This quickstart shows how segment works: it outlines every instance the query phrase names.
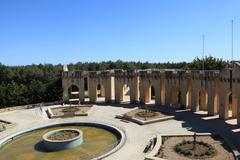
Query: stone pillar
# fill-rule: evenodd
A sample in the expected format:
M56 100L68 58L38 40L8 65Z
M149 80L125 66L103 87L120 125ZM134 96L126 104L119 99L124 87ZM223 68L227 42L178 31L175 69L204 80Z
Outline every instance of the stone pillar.
M192 80L188 79L186 81L186 90L185 95L186 93L185 98L185 108L191 108L192 104Z
M171 103L171 80L170 79L166 79L166 105L169 107Z
M105 97L106 93L105 95L105 88L102 84L101 87L100 93L101 97Z
M239 84L235 82L233 82L232 91L232 116L233 118L237 118L238 112L239 95L239 91L240 87L239 89Z
M237 97L237 102L238 100L237 107L237 124L240 125L240 94L238 94ZM240 87L238 87L239 88L240 90ZM239 85L239 84L238 83L238 85Z
M65 84L63 87L63 97L62 98L64 102L68 101L69 100L68 89Z
M85 97L84 90L84 78L80 78L82 79L79 79L79 97L80 103L84 102Z
M119 78L115 78L115 85L114 83L115 87L115 101L116 103L120 103L121 101L121 79Z
M145 97L144 102L147 103L151 102L151 86L148 84L147 84L144 89L144 99Z
M130 103L133 104L138 103L139 101L139 77L137 76L133 77L132 77L129 82L130 92Z
M161 103L161 90L160 79L158 78L157 77L154 81L155 96L155 105L159 105L160 107Z
M233 118L237 118L237 110L238 104L237 99L237 95L233 95L235 96L232 96L232 116ZM236 94L236 93L235 92L235 94Z
M140 86L140 102L141 104L145 104L145 83L144 85L143 81L141 77Z
M160 102L162 106L166 104L166 80L163 76L160 81L160 83L161 89L160 87L161 91L161 95L160 93L161 97L161 102Z
M237 112L236 115L237 120L237 124L240 125L240 92L239 94L240 88L240 84L238 81L237 83L236 81L235 88L238 92L236 92L237 107L236 112Z
M91 103L95 103L96 101L97 95L97 91L96 93L98 83L96 82L95 78L91 78L90 76L89 81L89 95L90 101Z
M215 112L215 110L214 101L216 93L215 92L215 85L216 85L214 80L208 80L207 90L208 94L208 105L207 107L208 115L211 116L215 115L216 110Z
M226 119L228 118L228 114L227 101L227 97L226 97L228 93L229 91L230 93L229 87L229 83L227 83L223 81L222 80L221 87L221 101L220 112L219 116L220 118L225 120Z
M219 112L220 108L220 105L221 101L220 103L221 91L221 87L219 79L217 79L216 81L215 79L215 83L214 87L215 85L214 92L215 90L214 103L214 115L219 114L220 110Z
M124 92L125 94L124 82L121 82L119 86L119 91L117 92L120 92L120 102L126 101L125 100L125 96Z
M63 94L62 98L64 102L68 101L69 100L68 89L69 84L68 83L68 72L66 71L64 72L62 72L62 82Z
M111 101L115 100L115 77L111 76Z
M105 94L106 94L105 98L105 102L110 103L112 102L112 91L113 89L112 88L114 84L112 84L112 82L111 77L106 77L108 78L103 79L103 84L105 81L105 86L104 84L105 88Z
M181 79L181 84L180 82L181 86L180 84L181 97L179 98L181 98L180 103L181 101L181 105L185 106L183 107L186 108L186 102L187 88L187 80L185 79Z
M193 87L192 88L192 98L191 96L192 105L191 110L194 112L198 111L198 106L197 108L198 102L197 104L198 98L198 89L197 84L198 83L194 82L198 80L193 80L192 82L192 86L195 86Z

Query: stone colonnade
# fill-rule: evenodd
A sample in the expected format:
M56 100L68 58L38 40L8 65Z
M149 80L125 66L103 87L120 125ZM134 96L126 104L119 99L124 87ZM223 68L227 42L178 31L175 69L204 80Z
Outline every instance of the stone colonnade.
M208 115L215 115L219 114L219 117L223 119L234 118L238 118L238 124L240 124L240 68L235 68L233 69L228 69L209 71L164 69L162 70L157 69L139 70L118 70L96 71L64 71L62 74L63 96L63 101L68 101L72 92L70 91L72 86L78 87L78 95L80 103L84 103L87 97L90 103L96 103L98 96L98 86L101 85L101 95L105 97L105 103L121 103L126 101L125 95L127 92L130 98L128 103L135 104L153 104L157 106L167 106L178 109L190 109L195 112L203 110L208 112Z

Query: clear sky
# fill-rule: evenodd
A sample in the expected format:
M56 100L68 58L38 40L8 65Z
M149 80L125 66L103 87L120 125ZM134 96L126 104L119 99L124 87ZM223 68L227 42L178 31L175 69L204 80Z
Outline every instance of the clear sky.
M0 0L0 62L7 65L19 65L45 63L61 64L74 63L80 61L98 61L115 60L120 59L126 61L173 62L184 61L190 61L197 56L201 57L202 53L202 34L205 34L205 54L229 60L231 59L231 20L234 19L234 59L240 59L240 0Z

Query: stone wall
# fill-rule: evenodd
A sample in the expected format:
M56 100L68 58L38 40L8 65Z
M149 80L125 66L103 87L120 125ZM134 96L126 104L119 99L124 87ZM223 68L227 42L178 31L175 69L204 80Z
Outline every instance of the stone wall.
M105 98L105 102L110 103L124 103L127 99L125 93L128 93L129 99L129 103L134 104L138 103L143 104L152 104L158 106L166 106L178 109L190 109L194 112L203 110L208 112L209 115L214 115L219 114L220 118L224 119L233 118L237 118L240 123L240 68L229 69L227 68L222 70L205 71L195 70L158 69L136 70L113 70L88 72L86 71L77 71L73 72L69 71L64 71L62 75L63 95L63 100L65 101L69 100L70 95L69 88L73 85L77 86L79 90L79 102L84 103L86 98L84 93L87 92L91 103L97 103L97 91L98 85L101 85L101 95ZM84 91L84 78L88 80L88 90Z

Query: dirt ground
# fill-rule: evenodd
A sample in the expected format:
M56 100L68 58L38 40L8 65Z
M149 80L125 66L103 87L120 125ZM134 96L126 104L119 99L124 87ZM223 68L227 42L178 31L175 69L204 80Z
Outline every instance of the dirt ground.
M81 107L76 107L80 110L74 113L78 114L81 114L86 113L90 110L91 106L79 106ZM53 108L51 109L53 114L56 115L64 115L64 112L63 114L62 109L67 108L65 107L56 107L58 108Z
M151 120L161 118L168 116L169 115L164 114L160 112L151 111L156 113L155 114L153 117L147 117L146 119L143 117L141 117L135 114L142 111L146 111L143 109L136 109L134 110L133 110L129 112L126 113L127 116L129 116L142 120Z
M226 144L220 137L210 136L197 136L197 141L203 141L207 143L212 145L216 150L216 155L210 158L206 158L204 159L211 160L233 160L235 159L233 154L229 148ZM163 158L171 160L191 160L191 158L186 157L175 152L174 147L175 149L175 145L183 141L184 140L193 140L193 136L183 136L179 137L170 137L165 140L163 146L162 151L163 155L162 159Z

